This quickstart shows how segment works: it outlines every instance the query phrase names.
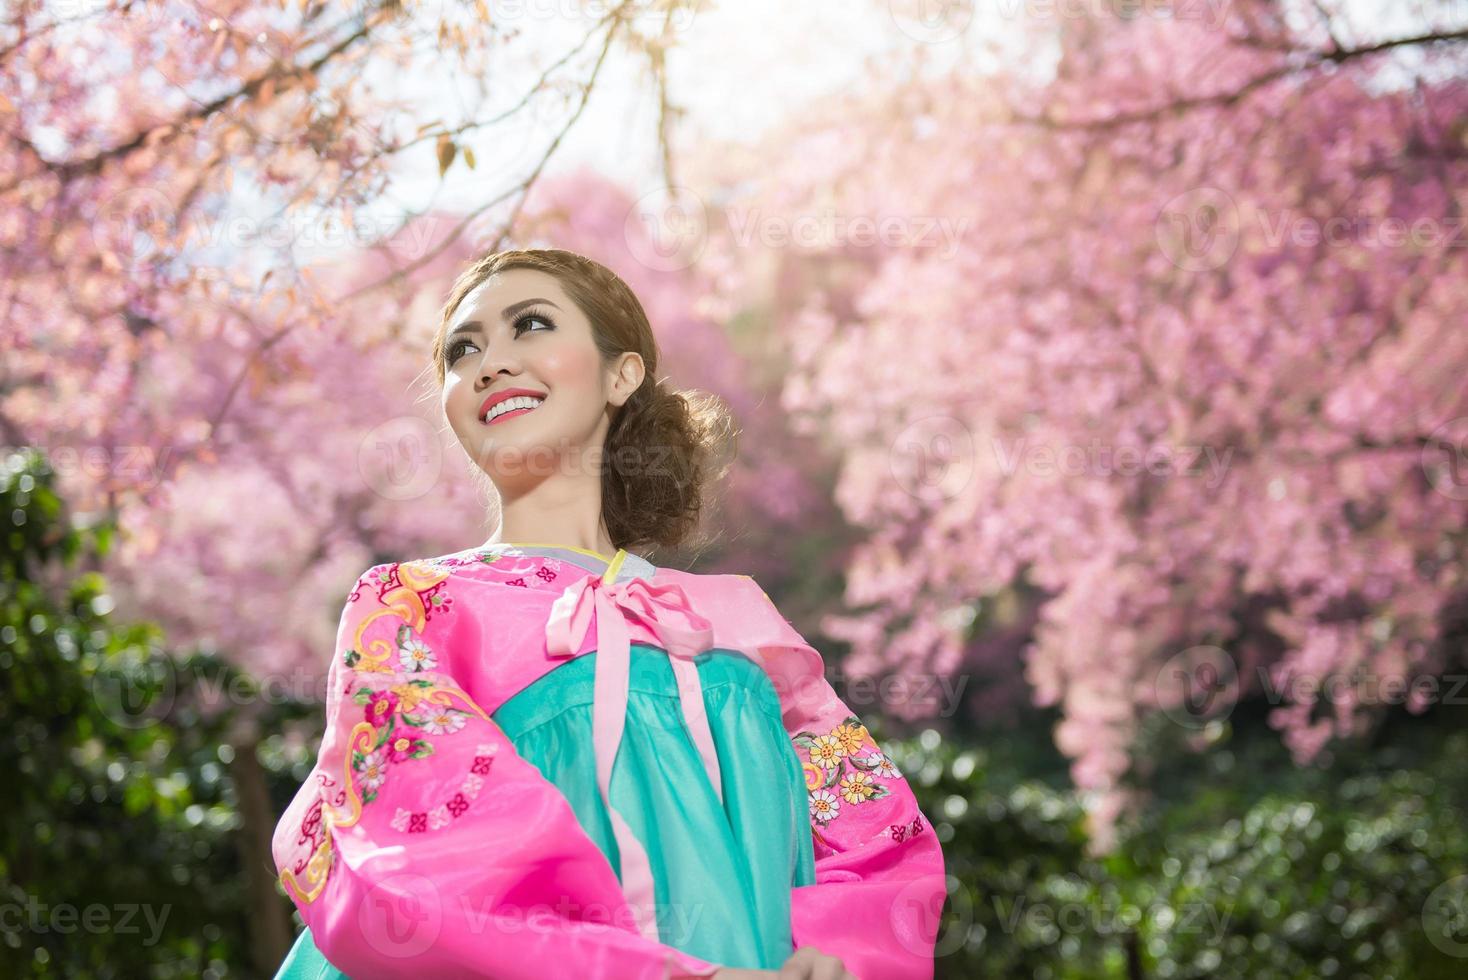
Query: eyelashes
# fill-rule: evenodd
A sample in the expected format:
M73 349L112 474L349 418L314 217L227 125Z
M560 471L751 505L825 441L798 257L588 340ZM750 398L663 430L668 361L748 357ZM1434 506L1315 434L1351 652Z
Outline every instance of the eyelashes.
M546 329L552 330L556 329L556 324L547 313L537 308L531 308L521 313L513 322L511 328L516 338L520 337L527 328L527 324L533 321L537 321L546 325ZM465 339L459 339L450 344L445 353L446 365L451 367L465 352L466 347L476 346L473 342Z

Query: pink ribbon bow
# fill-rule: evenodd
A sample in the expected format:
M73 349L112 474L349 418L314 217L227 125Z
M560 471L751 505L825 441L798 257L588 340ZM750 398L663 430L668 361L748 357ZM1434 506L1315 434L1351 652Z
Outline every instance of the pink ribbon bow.
M598 786L612 824L621 857L622 887L643 935L658 940L654 903L654 882L646 850L621 815L611 806L609 793L612 768L623 736L628 699L630 663L630 633L625 616L634 616L651 629L670 656L683 714L712 789L722 803L720 768L704 704L701 682L693 658L713 646L713 623L693 611L688 596L678 585L655 585L636 577L617 584L608 580L620 563L615 561L604 576L590 575L572 585L554 602L547 624L547 649L550 657L574 657L585 636L594 608L597 626L593 721Z

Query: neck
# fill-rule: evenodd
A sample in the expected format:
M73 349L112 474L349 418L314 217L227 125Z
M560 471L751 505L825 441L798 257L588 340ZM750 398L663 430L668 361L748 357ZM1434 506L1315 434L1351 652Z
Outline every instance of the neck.
M604 523L602 512L601 475L599 470L556 466L554 471L529 480L495 479L500 505L500 525L485 543L490 545L499 543L557 545L591 551L610 557L618 550ZM530 458L522 468L529 473L539 461Z
M520 544L555 545L595 552L610 557L618 550L607 531L598 514L594 521L583 514L559 514L514 512L507 506L503 513L499 528L484 542L487 546L501 543Z

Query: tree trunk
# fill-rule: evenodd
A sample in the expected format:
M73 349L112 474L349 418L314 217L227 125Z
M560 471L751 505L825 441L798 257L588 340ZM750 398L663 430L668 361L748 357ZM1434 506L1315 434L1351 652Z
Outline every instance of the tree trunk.
M238 836L238 844L247 887L248 928L253 966L261 977L273 976L289 950L294 938L287 905L275 889L277 879L271 849L271 842L276 819L271 809L264 771L257 757L258 732L253 723L245 721L230 739L235 754L231 766L242 821Z

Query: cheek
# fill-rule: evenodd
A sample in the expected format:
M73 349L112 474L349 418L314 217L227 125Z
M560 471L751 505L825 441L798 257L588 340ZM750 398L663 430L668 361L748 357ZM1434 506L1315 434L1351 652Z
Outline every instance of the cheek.
M585 351L578 348L568 348L549 352L535 364L535 370L563 407L576 417L601 411L605 403L600 393L600 358L595 350Z
M470 406L470 396L472 392L472 385L465 384L459 377L451 373L445 376L444 386L441 395L441 404L445 415L452 421L466 411L472 411L474 407Z
M599 358L595 350L585 350L567 345L548 352L537 363L536 368L548 385L584 389L596 385L599 366Z

